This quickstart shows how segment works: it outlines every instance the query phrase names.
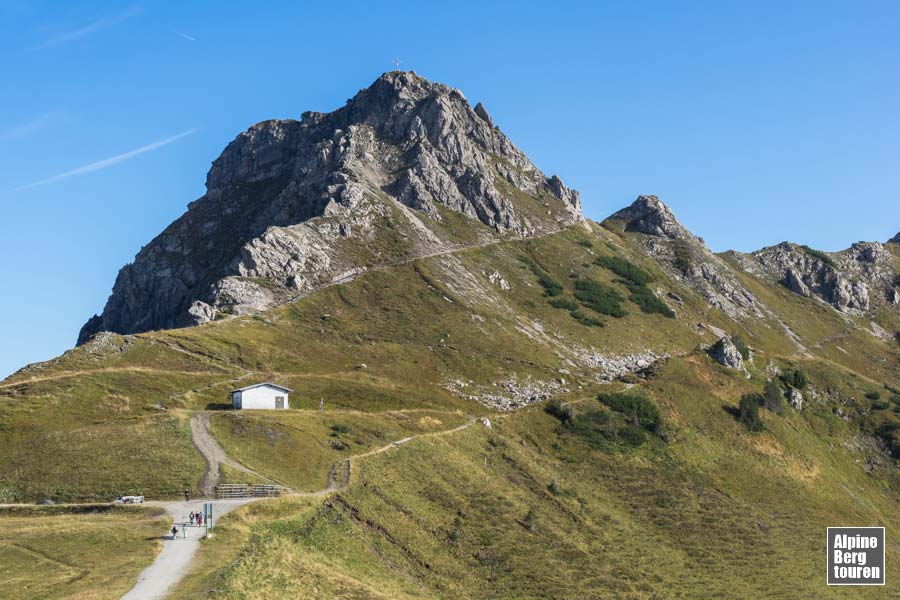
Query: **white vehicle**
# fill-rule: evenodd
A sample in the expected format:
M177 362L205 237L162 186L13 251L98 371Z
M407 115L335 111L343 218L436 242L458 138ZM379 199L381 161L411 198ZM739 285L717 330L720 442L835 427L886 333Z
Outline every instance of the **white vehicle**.
M122 504L136 504L144 502L144 496L140 495L129 495L127 496L121 496L116 499L115 503Z

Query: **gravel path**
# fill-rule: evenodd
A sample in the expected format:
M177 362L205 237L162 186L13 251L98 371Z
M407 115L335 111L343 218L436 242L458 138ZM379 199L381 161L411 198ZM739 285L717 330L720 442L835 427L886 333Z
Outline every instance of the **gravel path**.
M207 467L199 486L200 496L210 498L215 496L215 488L219 479L219 465L223 464L233 469L244 472L271 483L277 483L235 461L228 456L209 432L209 415L205 413L197 413L190 419L190 428L192 441L206 461Z
M185 537L183 537L180 525L179 533L174 539L168 531L164 540L162 550L152 564L142 572L135 586L121 600L154 600L164 598L170 588L180 581L190 569L192 559L198 548L201 540L205 534L205 527L188 526L184 529ZM175 523L189 523L188 514L192 512L203 512L204 499L190 502L147 502L146 505L164 507ZM233 509L258 499L248 498L246 499L212 500L214 523Z
M190 502L170 501L148 501L145 505L164 507L180 531L174 539L168 530L161 550L153 564L142 572L135 587L124 596L121 600L155 600L165 598L168 591L188 573L193 558L205 533L205 527L185 527L183 538L180 524L189 522L188 515L191 511L202 512L204 501L213 503L214 522L232 510L261 498L243 498L245 499L195 500ZM190 425L192 440L207 462L207 469L201 482L201 493L212 497L218 478L219 465L224 464L258 477L265 478L228 457L209 432L207 413L198 413L191 418ZM346 488L349 484L352 461L385 452L419 438L434 437L448 435L470 427L478 421L473 418L462 425L448 430L422 434L401 439L371 451L338 461L330 469L325 487L315 492L289 493L295 496L318 497Z

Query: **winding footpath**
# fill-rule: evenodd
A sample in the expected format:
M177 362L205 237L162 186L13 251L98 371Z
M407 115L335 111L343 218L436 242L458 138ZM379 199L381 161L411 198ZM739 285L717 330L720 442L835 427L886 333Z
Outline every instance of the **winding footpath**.
M179 533L173 538L168 531L163 541L163 548L153 563L141 573L137 583L121 600L161 600L188 573L193 559L206 532L205 527L180 526L188 521L189 512L202 512L204 503L209 502L213 505L214 523L224 515L244 505L263 498L221 499L203 499L188 502L178 501L148 501L146 505L163 507L178 527ZM214 495L219 473L219 465L223 464L267 481L272 480L242 465L228 456L209 432L209 416L206 412L196 414L190 419L191 440L203 456L207 466L200 487L202 493L210 498ZM346 488L349 484L352 461L379 454L398 447L416 439L449 435L467 428L479 421L473 417L465 423L449 430L426 433L397 440L379 448L338 461L329 470L326 486L314 492L289 492L290 496L320 497Z

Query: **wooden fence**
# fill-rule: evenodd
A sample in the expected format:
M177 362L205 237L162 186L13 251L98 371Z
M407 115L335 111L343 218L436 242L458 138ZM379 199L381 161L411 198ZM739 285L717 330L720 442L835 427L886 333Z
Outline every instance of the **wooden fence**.
M266 484L256 484L252 485L246 484L220 484L216 486L216 497L221 499L234 498L263 497L277 497L281 495L282 488L276 485Z

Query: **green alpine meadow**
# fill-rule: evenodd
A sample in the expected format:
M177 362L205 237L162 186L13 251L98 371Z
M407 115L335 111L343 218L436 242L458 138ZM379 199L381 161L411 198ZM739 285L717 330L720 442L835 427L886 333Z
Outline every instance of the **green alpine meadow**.
M0 383L0 596L15 598L148 598L396 600L431 599L803 599L892 598L900 577L900 242L860 241L836 253L787 242L749 252L713 252L659 197L646 194L599 222L583 216L580 195L555 175L544 173L511 141L480 102L473 106L460 90L399 69L386 73L334 111L257 123L232 140L208 170L205 192L120 270L103 311L85 320L74 348L51 360L26 366ZM885 527L885 587L826 587L826 527ZM183 566L178 574L166 569L166 555Z

